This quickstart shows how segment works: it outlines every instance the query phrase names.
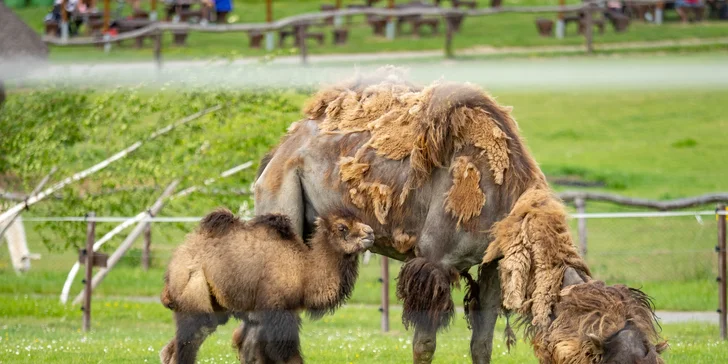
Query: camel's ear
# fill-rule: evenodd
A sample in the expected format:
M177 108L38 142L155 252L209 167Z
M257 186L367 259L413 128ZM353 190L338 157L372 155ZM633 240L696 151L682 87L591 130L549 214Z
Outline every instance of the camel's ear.
M594 354L600 355L604 353L604 350L602 342L596 335L592 334L587 334L587 337L593 348L594 352Z
M586 282L582 277L577 270L571 267L567 267L564 273L562 284L562 289L572 285L581 284Z

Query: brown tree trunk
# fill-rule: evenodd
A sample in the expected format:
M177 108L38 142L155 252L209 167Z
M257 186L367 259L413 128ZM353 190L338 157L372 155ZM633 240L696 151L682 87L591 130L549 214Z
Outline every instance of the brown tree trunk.
M491 0L491 7L496 8L496 7L500 7L502 3L502 0Z

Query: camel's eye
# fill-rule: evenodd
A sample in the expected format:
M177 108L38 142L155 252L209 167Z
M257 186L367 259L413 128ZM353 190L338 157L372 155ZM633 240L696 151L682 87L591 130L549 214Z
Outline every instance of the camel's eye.
M338 231L342 232L343 233L348 232L348 227L346 225L342 224L338 224Z

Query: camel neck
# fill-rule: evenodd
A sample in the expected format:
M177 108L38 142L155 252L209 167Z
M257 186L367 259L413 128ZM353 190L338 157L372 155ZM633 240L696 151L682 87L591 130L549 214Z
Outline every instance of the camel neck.
M343 301L349 297L358 273L358 260L356 255L345 255L340 252L316 234L310 243L312 248L309 255L309 261L305 268L306 286L304 304L313 317L318 317L337 308Z

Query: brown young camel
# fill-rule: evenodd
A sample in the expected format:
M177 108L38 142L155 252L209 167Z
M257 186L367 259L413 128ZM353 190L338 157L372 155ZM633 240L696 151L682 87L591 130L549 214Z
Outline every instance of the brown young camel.
M334 204L348 204L363 222L373 227L376 239L372 251L406 262L401 269L397 283L397 295L403 302L403 324L414 328L413 355L415 363L431 363L435 352L437 331L449 324L454 312L450 286L461 276L468 280L467 310L472 331L471 356L473 363L490 363L494 325L501 307L516 312L527 321L532 334L546 333L558 315L555 310L568 268L586 278L591 273L574 248L568 230L564 206L551 192L543 175L524 144L509 108L501 106L490 96L471 84L438 83L422 88L407 82L397 68L386 68L370 75L359 76L317 92L304 109L305 118L292 124L278 146L262 159L255 185L255 213L283 213L290 216L297 234L311 234L317 216ZM635 341L645 353L655 351L654 321L650 315L645 325L628 325L628 319L614 325L646 340ZM645 300L628 301L633 311L650 310ZM480 265L477 283L466 272L474 265ZM601 347L621 354L629 348L617 345ZM578 339L580 343L593 342L585 331ZM599 305L599 312L610 308Z
M316 219L316 231L310 240L304 241L295 232L288 217L278 214L264 214L246 222L238 219L230 211L221 209L206 216L196 231L189 234L183 244L175 250L165 275L165 286L161 296L162 303L173 311L177 328L175 337L160 352L162 363L194 363L198 350L207 336L232 316L257 325L254 336L261 361L270 362L302 363L299 340L299 310L308 310L312 316L318 317L337 308L349 297L358 273L358 255L373 244L373 230L344 209L335 209Z

